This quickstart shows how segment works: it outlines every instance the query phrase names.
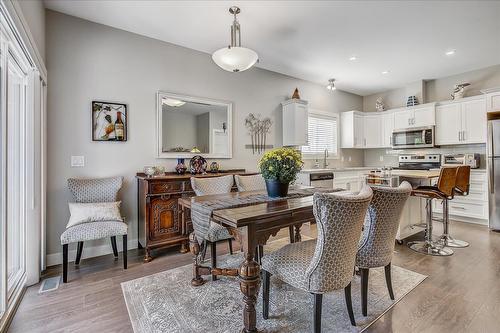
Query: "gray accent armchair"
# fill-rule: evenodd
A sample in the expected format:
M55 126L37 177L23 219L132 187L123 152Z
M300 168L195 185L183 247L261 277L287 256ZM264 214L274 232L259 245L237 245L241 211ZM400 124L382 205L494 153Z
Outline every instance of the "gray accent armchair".
M372 190L366 184L358 194L347 193L329 194L315 193L313 197L313 208L318 230L318 239L289 244L278 250L262 257L263 281L263 316L266 320L269 315L269 300L270 276L274 275L281 280L297 288L312 294L314 298L314 332L321 332L322 297L324 293L344 288L346 304L352 326L356 325L352 308L351 295L351 285L359 239L361 234L365 215L372 196Z
M77 242L77 253L75 261L75 265L79 265L83 249L84 241L100 239L110 237L113 251L115 258L118 258L118 253L116 241L116 236L123 236L123 267L127 270L127 235L128 227L126 223L118 221L100 221L94 222L83 223L67 228L61 235L61 243L63 247L63 282L66 283L68 274L68 244ZM91 179L68 179L68 186L77 203L89 203L112 202L118 201L118 193L122 186L123 181L123 177L111 177L113 178Z
M400 218L405 204L412 190L412 186L408 182L403 181L398 188L378 187L373 187L373 198L367 211L363 233L359 243L359 247L356 259L356 266L359 268L361 275L362 314L367 317L367 304L368 284L369 268L385 267L386 282L391 300L394 300L391 277L391 262L395 244L395 240L399 225Z

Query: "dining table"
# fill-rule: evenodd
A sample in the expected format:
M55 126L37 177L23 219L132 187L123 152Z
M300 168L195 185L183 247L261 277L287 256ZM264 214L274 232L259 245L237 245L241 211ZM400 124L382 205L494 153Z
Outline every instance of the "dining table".
M258 332L256 325L256 306L260 285L260 258L263 247L271 236L275 236L282 228L295 228L295 236L289 240L295 242L300 241L300 228L303 223L314 221L313 208L313 192L322 190L314 189L306 196L275 199L260 203L251 203L230 208L216 209L211 214L211 221L226 227L231 235L241 244L244 258L238 268L223 268L202 266L201 246L194 232L190 233L190 250L194 257L193 262L193 277L191 282L192 286L201 286L205 281L202 275L214 275L233 276L239 278L240 290L243 296L243 320L241 333ZM247 196L264 195L266 191L249 191L247 192L236 192L179 199L179 204L191 207L197 203L210 202L215 200L222 201L229 201L239 198L243 199ZM335 192L331 188L328 192ZM304 190L308 187L299 187Z

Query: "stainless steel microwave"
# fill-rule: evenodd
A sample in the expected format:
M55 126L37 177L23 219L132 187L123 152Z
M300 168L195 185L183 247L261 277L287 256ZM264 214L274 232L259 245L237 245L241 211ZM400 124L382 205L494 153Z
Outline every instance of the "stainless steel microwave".
M434 126L425 127L409 128L404 129L394 130L392 136L392 149L425 148L434 147L434 138L435 140Z

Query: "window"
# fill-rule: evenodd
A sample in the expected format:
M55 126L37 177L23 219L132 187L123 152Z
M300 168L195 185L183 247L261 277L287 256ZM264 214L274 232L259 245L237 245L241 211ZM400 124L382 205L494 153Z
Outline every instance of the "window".
M309 145L305 146L302 146L302 153L305 155L320 155L324 153L325 149L327 149L330 157L335 157L338 153L338 116L335 114L331 114L324 112L319 113L309 113L308 122L308 139Z

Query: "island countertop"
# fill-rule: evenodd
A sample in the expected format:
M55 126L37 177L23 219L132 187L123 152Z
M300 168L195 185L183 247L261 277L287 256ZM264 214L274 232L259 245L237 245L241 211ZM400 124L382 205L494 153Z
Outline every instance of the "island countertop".
M401 170L395 169L397 170L392 170L392 174L396 176L407 178L420 179L430 179L439 177L440 171L441 170Z

